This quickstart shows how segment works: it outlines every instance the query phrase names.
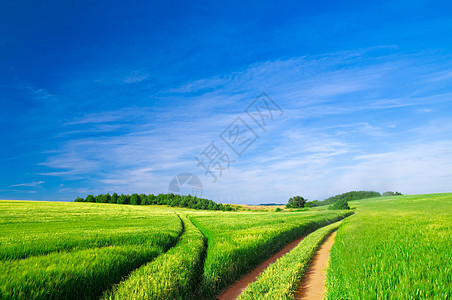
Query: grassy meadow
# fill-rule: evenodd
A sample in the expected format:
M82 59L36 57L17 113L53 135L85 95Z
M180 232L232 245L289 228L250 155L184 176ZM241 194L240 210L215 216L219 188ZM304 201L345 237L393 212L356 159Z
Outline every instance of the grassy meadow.
M320 209L294 212L257 211L237 212L202 211L164 206L144 206L90 203L31 202L23 201L0 201L0 299L7 299L116 299L209 299L219 294L223 289L291 241L316 229L345 217L349 212Z
M339 227L342 221L340 221L321 228L310 234L299 243L291 252L277 260L274 264L270 265L259 277L256 281L250 284L243 293L239 296L238 300L261 299L292 299L302 276L309 266L309 264L317 249L329 235Z
M207 238L208 244L207 254L204 264L203 287L203 295L212 298L242 276L253 269L261 262L284 247L285 245L299 237L304 236L319 228L342 219L352 213L348 211L338 211L316 210L314 211L267 213L263 212L205 213L192 214L191 219Z
M351 206L356 208L357 213L344 221L338 232L331 253L327 287L328 299L452 299L452 194L431 194L425 195L386 197L349 202Z
M203 260L206 248L204 236L192 223L186 216L181 215L184 226L184 232L176 246L149 263L144 265L131 273L127 278L104 295L103 299L193 299L198 295L199 291L197 288L201 282Z
M294 292L315 251L330 232L337 229L338 233L332 249L327 277L327 299L450 299L452 295L452 212L452 193L409 196L381 197L348 202L353 210L328 210L327 206L280 211L270 210L204 211L156 205L119 205L115 204L8 201L0 201L0 299L214 299L226 288L290 242L301 236L307 236L299 245L268 268L241 294L240 299L293 299Z
M0 271L0 299L46 299L51 298L66 299L95 298L101 296L104 290L119 281L131 271L154 258L174 245L183 229L181 219L173 212L163 209L151 209L143 207L82 203L33 202L0 201Z

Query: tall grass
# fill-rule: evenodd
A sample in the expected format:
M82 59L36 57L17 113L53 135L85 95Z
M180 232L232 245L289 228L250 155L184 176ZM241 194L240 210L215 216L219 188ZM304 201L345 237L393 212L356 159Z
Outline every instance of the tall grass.
M401 196L380 198L376 200L363 200L350 203L357 208L358 213L345 221L338 231L331 253L331 261L328 273L327 290L327 299L452 299L452 194L437 194L435 195Z
M279 259L273 264L268 267L258 278L255 282L251 283L239 297L239 299L293 299L296 290L300 279L309 265L309 263L315 252L329 234L338 228L341 222L337 222L321 228L310 234L300 242L300 244L287 254Z
M205 253L205 243L204 236L184 215L180 215L185 225L185 231L176 246L149 263L132 272L129 277L118 285L110 292L104 295L104 299L195 299L198 287L202 273L203 257Z
M171 232L171 235L177 235L181 229L179 219L170 211L164 209L89 203L32 202L28 201L0 201L0 260L9 259L21 259L34 255L44 255L52 252L78 250L96 247L131 244L139 244L157 239L161 232L160 228L165 228L165 232ZM152 226L152 222L156 222L160 226Z
M352 213L350 212L324 211L285 213L243 213L239 212L233 213L198 213L192 215L192 219L208 239L208 249L204 265L203 284L203 296L208 299L217 295L225 288L255 267L264 260L281 249L290 242L301 236L307 235L319 228L339 220Z
M7 259L0 260L0 299L89 299L98 297L107 289L118 282L132 270L153 259L176 243L182 228L181 221L174 212L163 210L144 210L129 208L118 213L113 205L104 209L101 204L40 203L18 203L16 211L14 203L5 203L1 200L0 208L5 214L0 218L1 238L2 243L0 247ZM90 225L100 230L99 234L105 241L109 241L111 245L99 247L93 242ZM24 250L21 255L26 257L21 259L5 255L17 249L17 245L13 244L14 239L20 242ZM22 236L23 227L32 229L32 233ZM30 206L27 213L23 213L23 208ZM33 249L45 248L41 253ZM69 244L59 241L60 236ZM37 237L33 243L33 236Z

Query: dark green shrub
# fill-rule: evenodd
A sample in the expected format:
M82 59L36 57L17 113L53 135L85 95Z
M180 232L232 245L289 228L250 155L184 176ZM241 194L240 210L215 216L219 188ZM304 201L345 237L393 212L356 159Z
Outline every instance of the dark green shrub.
M85 199L80 197L78 197L73 201L76 202L85 202Z
M329 207L330 210L349 210L350 208L347 201L344 199L340 199L338 200L330 206Z

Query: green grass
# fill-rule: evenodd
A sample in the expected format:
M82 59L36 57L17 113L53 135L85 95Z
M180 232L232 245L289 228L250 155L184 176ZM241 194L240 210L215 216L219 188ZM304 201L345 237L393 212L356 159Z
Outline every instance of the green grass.
M0 299L49 299L68 299L95 298L134 269L151 260L175 244L182 229L181 221L175 213L167 210L128 206L82 203L28 202L0 201L0 235L2 259L0 261Z
M323 227L310 234L304 239L300 243L297 247L271 265L260 275L256 281L249 285L243 293L239 297L239 299L293 299L300 280L309 265L311 259L318 248L329 234L339 227L341 221Z
M230 213L226 212L196 213L190 214L193 221L208 239L208 245L207 254L204 265L203 286L203 296L208 299L217 295L225 288L255 267L264 260L284 247L288 243L321 227L341 219L351 212L322 210L322 211L290 212L267 213L263 212L238 212Z
M350 202L352 207L356 207L357 213L353 216L344 221L338 232L331 253L331 260L328 273L327 292L327 299L452 299L452 194L432 194L426 195L387 197Z
M33 255L42 255L57 251L69 251L75 248L79 250L88 248L127 244L140 244L147 241L151 237L156 240L160 233L157 227L152 227L148 220L152 218L158 222L162 222L160 228L166 227L174 235L181 230L180 224L174 223L177 219L175 215L165 221L167 213L172 213L165 209L86 203L35 202L25 201L0 201L0 260L7 259L21 259ZM166 239L166 229L161 237Z
M206 248L204 236L184 215L180 215L185 225L185 231L181 237L177 245L151 262L134 271L127 279L115 287L113 291L105 294L103 299L194 299L198 291L197 288L199 284L202 273L202 263Z
M300 245L269 268L240 296L245 299L284 299L292 297L297 282L312 254L323 238L337 224L324 227L345 217L351 211L333 211L317 208L300 211L282 212L204 212L178 208L87 203L0 201L0 299L81 299L108 298L191 299L212 298L270 256L298 237L311 233ZM452 194L385 197L349 202L356 214L342 222L332 249L330 267L328 272L327 293L328 299L450 299L452 295Z
M0 298L11 299L25 298L42 299L91 299L100 297L120 299L124 298L175 299L199 297L210 298L216 295L224 288L291 241L320 227L343 218L348 212L336 212L317 210L298 212L202 212L178 208L82 203L0 201L0 270Z

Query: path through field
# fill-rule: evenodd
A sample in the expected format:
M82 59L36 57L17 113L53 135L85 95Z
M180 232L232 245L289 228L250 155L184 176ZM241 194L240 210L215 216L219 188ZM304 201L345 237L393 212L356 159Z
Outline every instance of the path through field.
M260 274L278 259L286 254L296 247L305 237L301 237L287 245L281 250L262 263L255 269L244 277L232 285L221 294L218 298L220 300L226 300L237 299L239 295L243 292L248 285L255 281Z
M331 248L334 243L336 232L333 232L326 240L319 249L316 253L302 281L301 281L295 296L296 299L305 300L309 299L310 300L323 299L325 295L326 271L328 265L329 255Z

